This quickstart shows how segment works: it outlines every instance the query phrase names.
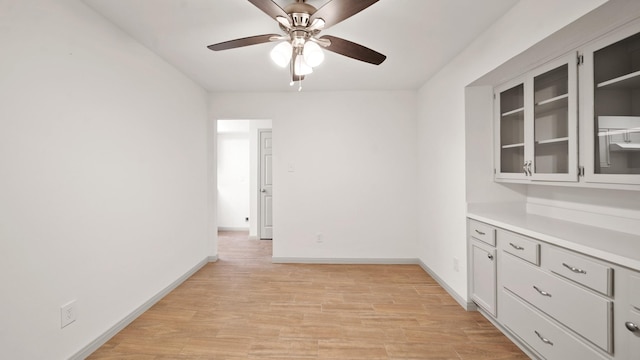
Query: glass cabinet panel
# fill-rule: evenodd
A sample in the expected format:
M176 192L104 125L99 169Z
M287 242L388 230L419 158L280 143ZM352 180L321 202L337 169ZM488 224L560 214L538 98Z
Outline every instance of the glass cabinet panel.
M640 34L636 34L601 49L593 53L594 99L594 174L640 174Z
M538 76L534 77L534 174L567 174L569 170L569 108L568 104L569 96L568 76L569 72L568 63Z
M522 173L525 156L525 127L524 104L524 84L521 84L500 93L500 173Z

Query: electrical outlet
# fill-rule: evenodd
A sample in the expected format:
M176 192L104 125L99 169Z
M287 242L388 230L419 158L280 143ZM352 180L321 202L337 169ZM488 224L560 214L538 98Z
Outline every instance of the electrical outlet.
M453 269L455 272L459 272L459 261L457 257L454 257L453 260Z
M76 300L74 300L62 306L61 306L60 310L61 314L61 329L72 323L77 319L77 315Z

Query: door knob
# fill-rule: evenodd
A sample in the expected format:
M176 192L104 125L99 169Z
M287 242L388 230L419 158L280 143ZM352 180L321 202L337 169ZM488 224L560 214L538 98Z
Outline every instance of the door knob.
M266 189L261 189L262 194L263 193L266 193Z
M494 256L492 254L488 254L487 258L488 256L488 259L493 260Z
M632 332L636 332L640 330L640 329L637 325L632 322L629 321L625 323L626 328L630 331Z

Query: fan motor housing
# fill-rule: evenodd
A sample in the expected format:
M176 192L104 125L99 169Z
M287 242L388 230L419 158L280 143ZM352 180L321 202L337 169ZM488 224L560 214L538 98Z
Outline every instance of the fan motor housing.
M316 12L316 8L314 6L307 4L303 2L297 2L288 5L284 8L285 12L290 15L293 22L293 27L307 27L309 24L309 20L311 15Z

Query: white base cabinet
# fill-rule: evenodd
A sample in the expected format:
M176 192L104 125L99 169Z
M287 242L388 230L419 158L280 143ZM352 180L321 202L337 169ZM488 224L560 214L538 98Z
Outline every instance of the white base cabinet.
M471 280L470 294L474 302L480 306L491 315L496 316L497 294L497 268L495 242L495 228L491 227L479 222L470 221L468 228L470 236L469 249L469 256L472 282Z
M496 316L496 263L495 259L497 250L475 240L471 242L471 265L473 277L471 294L472 298L476 303L484 308L491 315Z
M623 360L640 359L640 272L611 262L577 252L489 224L469 219L468 224L469 274L471 299L484 314L498 323L533 354L542 359L553 360L581 359L594 360ZM481 237L476 230L492 236Z

